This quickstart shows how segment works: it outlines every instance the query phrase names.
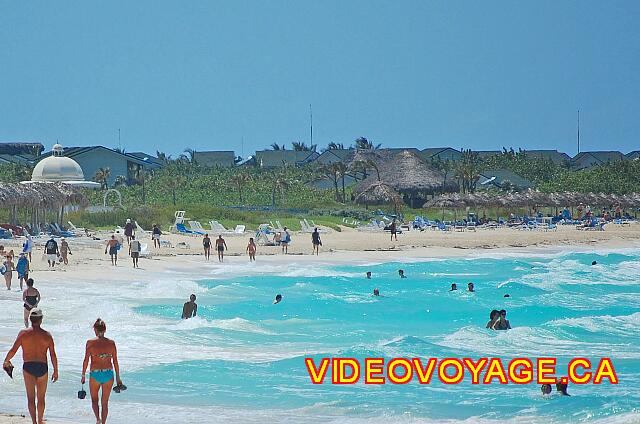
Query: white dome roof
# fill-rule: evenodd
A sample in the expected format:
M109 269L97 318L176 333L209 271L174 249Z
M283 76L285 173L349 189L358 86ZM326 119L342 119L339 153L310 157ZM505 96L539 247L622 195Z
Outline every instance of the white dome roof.
M84 175L81 167L77 162L70 158L62 156L51 156L42 160L36 164L33 170L31 181L84 181Z

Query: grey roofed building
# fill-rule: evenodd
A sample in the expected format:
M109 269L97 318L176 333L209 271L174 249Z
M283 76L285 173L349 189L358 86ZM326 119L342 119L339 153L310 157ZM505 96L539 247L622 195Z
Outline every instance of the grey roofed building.
M493 170L488 170L481 172L477 187L480 188L487 188L493 186L493 187L502 188L505 181L508 181L520 189L525 189L534 187L534 183L527 179L509 170L503 169L497 169Z
M121 153L115 150L102 146L89 146L87 147L74 147L64 148L63 156L69 157L73 159L79 164L83 171L86 180L93 180L96 173L100 168L110 168L110 174L107 180L108 185L112 186L118 176L124 176L128 184L135 183L138 172L142 169L156 169L154 165L135 156L125 153ZM52 155L51 151L38 157L38 161Z
M481 159L485 159L493 156L502 154L503 152L499 150L476 151L472 150L473 153L477 153L479 158Z
M235 164L235 155L234 151L194 151L194 159L196 164L207 167L233 167Z
M559 152L558 150L523 150L527 156L530 156L545 159L551 160L554 164L559 165L571 160L571 157L567 154L563 152Z
M612 162L621 161L627 159L621 152L615 151L592 151L588 152L581 152L571 159L571 165L573 169L578 170L586 169Z
M636 151L629 152L629 153L625 155L628 160L632 160L639 159L640 157L640 150L636 150Z
M436 148L426 148L419 152L419 156L425 161L428 162L440 160L441 161L447 161L445 160L454 161L459 160L462 155L461 151L448 147L438 147Z
M36 157L40 155L44 149L43 143L34 142L30 141L18 141L16 142L0 142L0 154L13 155L19 155L31 157Z
M127 154L149 163L153 166L157 167L161 167L165 164L159 159L156 156L152 155L142 152L127 152Z
M338 162L347 163L354 149L333 149L329 150L326 150L317 157L315 161L316 162L322 165L327 165Z
M313 151L276 150L264 150L262 151L256 151L255 160L256 166L263 168L271 168L285 166L302 166L312 162L320 156L317 152Z
M0 154L0 163L6 164L11 163L25 165L29 165L35 162L35 157L30 156L16 155L4 154Z

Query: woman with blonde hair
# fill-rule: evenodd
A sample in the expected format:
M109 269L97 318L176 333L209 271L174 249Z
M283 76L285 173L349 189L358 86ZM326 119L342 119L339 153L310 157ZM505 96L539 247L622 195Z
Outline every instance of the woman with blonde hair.
M116 345L114 341L105 337L106 325L102 319L98 318L93 326L96 337L87 341L85 355L82 370L81 384L85 384L85 374L90 361L90 380L89 385L93 411L95 415L97 424L106 424L108 412L108 405L109 399L114 382L114 370L115 372L115 380L117 384L113 391L118 392L127 388L122 385L118 361ZM100 395L100 389L103 389Z

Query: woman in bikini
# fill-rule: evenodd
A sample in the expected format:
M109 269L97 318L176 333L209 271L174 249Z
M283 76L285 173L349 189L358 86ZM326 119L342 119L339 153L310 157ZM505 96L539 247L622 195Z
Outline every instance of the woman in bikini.
M12 278L12 272L15 271L15 266L12 260L13 258L13 251L10 251L6 256L6 258L3 264L4 266L4 276L7 289L7 290L11 290Z
M93 411L95 415L97 424L106 424L108 412L108 403L114 381L114 370L117 387L122 386L115 342L105 337L106 325L104 321L98 318L93 326L96 337L87 341L85 355L82 370L82 374L81 383L84 384L86 371L90 360L90 380L89 384ZM102 389L100 404L98 398L100 389Z
M25 327L29 329L29 318L31 310L37 307L41 299L40 293L37 289L33 287L35 281L31 278L28 278L26 282L27 286L23 293L24 319Z

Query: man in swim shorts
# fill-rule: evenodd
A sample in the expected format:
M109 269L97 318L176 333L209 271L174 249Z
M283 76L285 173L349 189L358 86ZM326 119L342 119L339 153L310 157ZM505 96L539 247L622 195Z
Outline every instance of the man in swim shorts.
M130 247L130 254L133 262L133 266L134 268L138 268L138 262L141 249L141 246L139 241L135 239L135 236L131 236L131 240L129 245Z
M225 249L228 249L226 243L227 242L223 239L222 235L219 235L218 239L216 239L216 249L218 253L218 258L220 262L223 262L224 258L224 253Z
M57 242L52 238L46 242L45 247L45 252L47 260L49 267L54 268L57 258L59 254L59 250Z
M30 317L32 328L20 331L14 344L3 361L3 367L12 367L10 360L14 357L20 347L22 348L23 356L23 373L28 403L28 408L33 424L40 424L44 423L45 398L48 380L48 369L47 352L49 353L53 369L52 382L56 382L58 378L58 363L53 338L49 333L41 328L43 316L41 309L35 308L31 310Z
M315 228L312 234L312 241L313 249L312 254L320 255L319 254L319 247L322 246L322 242L320 238L320 234L318 230L318 228Z
M111 260L111 262L113 266L117 266L117 255L119 244L118 240L116 240L115 235L112 235L110 239L107 241L107 245L105 249L105 253L106 255L108 250Z
M196 299L196 295L191 293L190 300L184 304L183 309L182 315L182 319L188 319L196 316L197 314L197 305L195 301Z

